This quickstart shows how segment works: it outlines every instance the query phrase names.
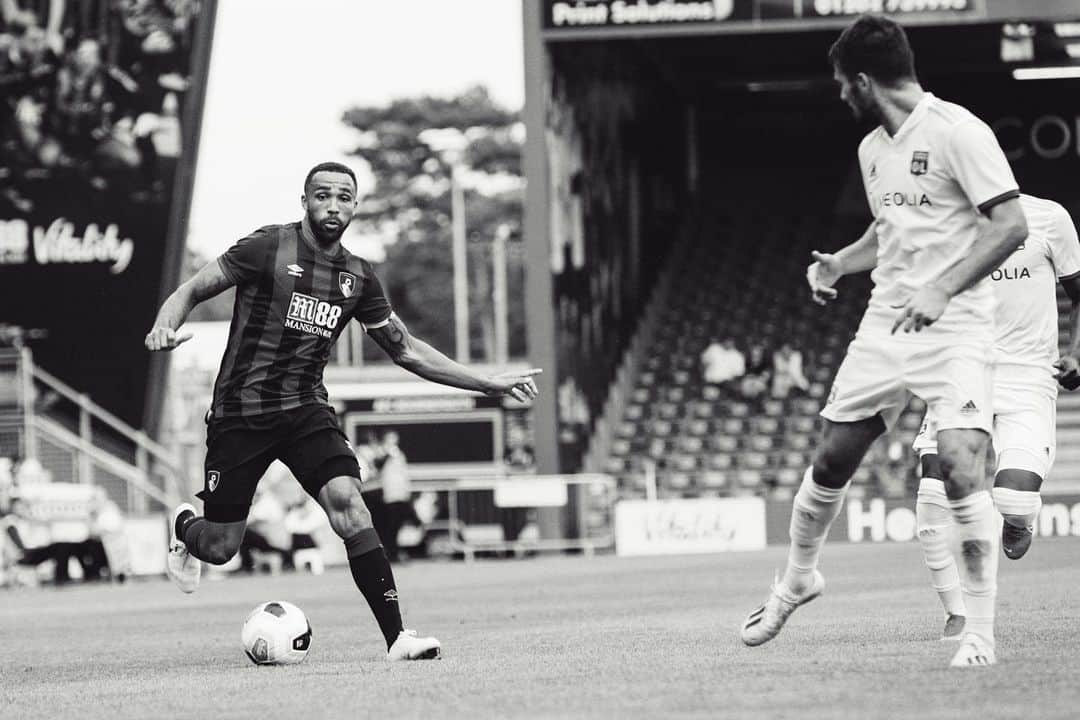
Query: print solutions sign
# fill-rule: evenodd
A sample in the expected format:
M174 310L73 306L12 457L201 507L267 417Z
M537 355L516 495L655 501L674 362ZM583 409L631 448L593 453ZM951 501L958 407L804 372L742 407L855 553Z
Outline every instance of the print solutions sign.
M740 29L767 29L769 22L788 21L788 29L812 29L836 20L846 22L863 13L881 13L900 17L925 16L929 18L953 16L965 19L975 16L981 9L981 0L545 0L544 30L648 27L685 25L699 23L718 23L728 26L733 31Z

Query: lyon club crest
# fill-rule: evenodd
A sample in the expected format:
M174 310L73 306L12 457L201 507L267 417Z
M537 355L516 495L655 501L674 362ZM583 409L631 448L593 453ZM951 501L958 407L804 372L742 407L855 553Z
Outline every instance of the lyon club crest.
M912 157L910 169L911 174L918 176L927 174L928 170L928 151L914 151Z
M339 287L342 293L346 297L350 297L353 293L356 287L356 283L357 279L355 275L347 272L339 272Z
M219 485L220 481L220 471L210 470L207 474L207 485L210 492L214 492Z

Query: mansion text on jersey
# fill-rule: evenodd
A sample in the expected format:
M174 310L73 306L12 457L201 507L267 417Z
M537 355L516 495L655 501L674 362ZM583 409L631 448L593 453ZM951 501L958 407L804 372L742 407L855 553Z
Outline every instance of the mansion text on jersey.
M332 330L338 326L342 312L341 307L298 292L293 292L289 305L287 317L284 324L287 328L321 336L329 339L333 337Z

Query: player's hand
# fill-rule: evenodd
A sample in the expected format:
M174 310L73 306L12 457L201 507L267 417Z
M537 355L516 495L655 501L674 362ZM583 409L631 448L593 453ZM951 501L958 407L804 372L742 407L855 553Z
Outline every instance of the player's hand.
M918 332L923 328L931 325L941 317L950 299L947 293L931 284L919 289L903 306L893 306L900 307L901 311L891 331L892 335L902 327L905 333L913 331Z
M542 373L542 369L534 368L521 372L507 372L487 378L492 385L487 394L496 396L509 395L522 403L538 396L539 390L532 376Z
M1067 390L1074 390L1080 387L1080 359L1071 355L1064 355L1054 363L1055 375L1060 385Z
M162 326L155 326L145 337L144 344L147 350L152 351L171 351L181 344L191 339L194 335L189 331L180 331L170 328Z
M808 267L806 273L806 278L812 294L813 302L823 305L837 297L837 291L833 286L843 275L841 263L835 255L812 251L811 256L816 261Z

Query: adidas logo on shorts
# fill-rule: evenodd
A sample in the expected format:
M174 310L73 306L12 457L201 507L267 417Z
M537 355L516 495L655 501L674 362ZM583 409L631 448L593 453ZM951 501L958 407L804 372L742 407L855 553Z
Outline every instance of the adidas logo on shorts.
M966 414L970 414L977 413L979 408L970 400L960 408L961 413Z

